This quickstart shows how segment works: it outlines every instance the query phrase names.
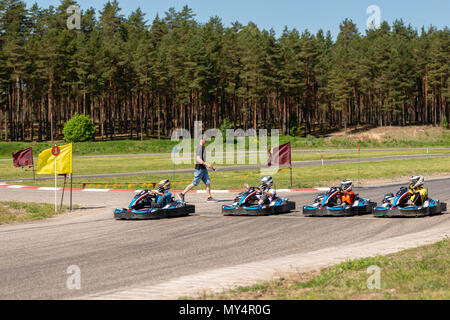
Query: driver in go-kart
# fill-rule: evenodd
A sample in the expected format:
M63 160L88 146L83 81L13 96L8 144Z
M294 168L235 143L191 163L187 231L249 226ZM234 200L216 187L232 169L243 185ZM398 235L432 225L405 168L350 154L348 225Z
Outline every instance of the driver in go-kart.
M169 178L161 181L158 184L158 189L156 190L151 191L150 194L153 195L157 196L157 201L155 205L156 208L163 208L167 203L167 199L169 199L170 201L171 193L169 192L171 185Z
M345 180L341 182L340 187L341 191L339 197L340 197L343 204L345 203L349 205L353 205L354 203L355 197L355 193L352 191L353 187L353 182L350 180Z
M274 181L273 183L273 178L270 176L266 176L260 179L261 184L258 190L259 191L256 195L259 200L257 204L262 205L269 204L276 196L276 191L272 188ZM250 185L246 184L245 185L248 191Z
M409 198L412 203L417 206L422 206L427 199L428 198L427 194L427 190L423 187L424 181L424 177L420 175L416 176L412 176L410 179L409 190Z

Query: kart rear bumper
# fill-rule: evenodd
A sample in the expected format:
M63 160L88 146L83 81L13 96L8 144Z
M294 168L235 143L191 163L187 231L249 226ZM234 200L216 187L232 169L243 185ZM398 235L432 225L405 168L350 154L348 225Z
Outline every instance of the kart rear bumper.
M135 210L129 211L126 209L116 209L114 212L114 218L117 220L149 220L156 219L173 218L187 216L192 213L195 213L195 205L186 205L178 208L162 209Z
M310 206L303 206L303 215L309 217L340 217L360 215L368 214L372 213L372 209L376 206L376 203L371 202L366 205L346 208L338 208L334 207L327 208L329 207L321 208L313 208Z
M373 211L373 215L376 217L421 217L435 215L447 212L447 204L445 203L439 202L436 206L423 208L419 209L405 208L375 208Z
M279 214L286 213L290 212L291 210L295 210L295 202L289 201L282 205L263 208L239 208L231 206L226 205L222 207L222 211L223 215L228 216L263 216Z

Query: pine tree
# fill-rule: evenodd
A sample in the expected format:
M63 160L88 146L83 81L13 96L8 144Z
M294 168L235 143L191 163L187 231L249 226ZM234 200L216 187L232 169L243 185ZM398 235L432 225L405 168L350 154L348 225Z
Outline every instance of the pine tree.
M0 0L0 140L53 140L61 137L63 123L75 113L90 115L103 139L113 139L119 135L127 135L131 138L168 137L175 128L193 129L194 120L202 120L205 129L218 127L231 118L234 128L279 128L285 134L318 134L334 128L365 125L373 126L423 124L437 125L445 118L450 118L448 102L450 98L449 28L423 27L420 34L400 19L391 25L384 21L377 30L366 30L362 36L351 19L342 21L337 39L333 41L331 33L320 30L316 33L285 29L278 38L274 31L261 29L253 22L244 26L237 21L225 27L219 17L212 17L205 23L196 22L194 11L185 5L180 11L170 8L161 19L158 14L150 25L139 8L125 18L117 1L107 1L97 18L95 10L91 8L82 12L81 30L69 30L66 25L68 6L77 3L72 0L62 0L57 7L40 8L36 3L29 8L20 0Z
M10 81L8 90L10 107L9 114L9 120L11 129L10 134L12 140L18 141L20 136L23 141L24 137L24 125L22 120L24 115L23 97L24 85L23 79L25 71L29 62L25 53L25 46L26 40L29 30L29 26L28 13L24 2L17 0L9 0L1 5L3 14L0 17L0 26L2 42L2 57L4 64L4 69L7 75L6 81ZM12 107L14 104L14 112Z

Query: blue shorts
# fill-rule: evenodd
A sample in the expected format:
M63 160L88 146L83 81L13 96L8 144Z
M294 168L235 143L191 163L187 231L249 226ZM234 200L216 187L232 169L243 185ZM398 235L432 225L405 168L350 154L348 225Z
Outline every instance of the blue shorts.
M194 172L194 179L192 183L195 186L199 185L201 179L205 184L211 184L211 181L209 177L208 171L205 167L205 169L195 169Z

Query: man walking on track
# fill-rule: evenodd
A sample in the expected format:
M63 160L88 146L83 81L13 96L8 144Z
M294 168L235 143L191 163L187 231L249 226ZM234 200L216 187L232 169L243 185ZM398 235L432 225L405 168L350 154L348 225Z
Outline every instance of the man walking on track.
M199 185L201 179L206 186L206 192L208 197L207 200L209 202L215 202L216 200L212 198L211 193L211 186L210 188L211 181L208 172L208 168L214 170L213 166L206 162L206 147L205 149L206 140L203 136L198 147L197 145L195 156L196 154L196 162L194 174L194 179L192 183L186 187L186 188L183 192L179 194L180 199L184 202L185 194L193 188Z

